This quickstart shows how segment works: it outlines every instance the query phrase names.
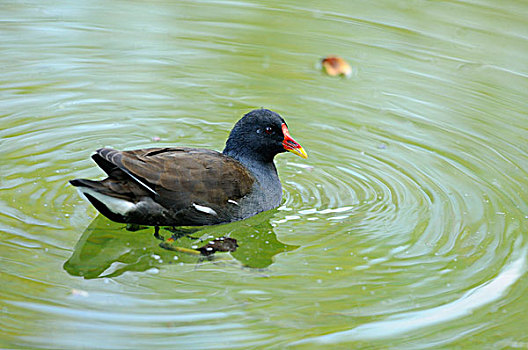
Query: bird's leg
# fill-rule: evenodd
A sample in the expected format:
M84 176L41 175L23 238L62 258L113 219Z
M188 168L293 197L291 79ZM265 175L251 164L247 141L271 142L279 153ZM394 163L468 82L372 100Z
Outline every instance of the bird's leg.
M159 234L159 226L155 226L154 237L160 240L164 241L164 237Z

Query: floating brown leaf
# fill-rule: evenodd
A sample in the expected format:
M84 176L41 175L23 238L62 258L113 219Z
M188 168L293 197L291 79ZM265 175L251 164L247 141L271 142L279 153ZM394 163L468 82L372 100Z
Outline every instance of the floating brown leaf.
M323 67L326 73L331 76L343 75L349 77L352 73L352 69L350 65L346 61L340 57L336 56L328 56L321 61Z

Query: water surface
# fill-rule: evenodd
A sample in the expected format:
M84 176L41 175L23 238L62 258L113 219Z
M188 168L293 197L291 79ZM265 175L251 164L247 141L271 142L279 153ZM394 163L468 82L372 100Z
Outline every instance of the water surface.
M106 349L184 348L342 348L399 349L452 348L497 349L528 348L527 294L528 288L528 115L528 5L521 1L385 1L368 3L352 1L184 2L97 1L89 3L16 1L0 4L1 93L0 266L1 348ZM70 178L102 178L89 155L103 145L123 149L177 144L221 150L231 127L241 115L257 107L271 108L286 118L293 136L310 153L307 161L286 153L276 158L285 193L281 207L242 222L200 230L177 242L183 247L199 246L201 238L231 236L241 245L234 253L218 253L213 261L160 248L150 229L133 232L100 216L67 182ZM350 79L328 77L319 70L318 60L332 53L346 58L354 69Z

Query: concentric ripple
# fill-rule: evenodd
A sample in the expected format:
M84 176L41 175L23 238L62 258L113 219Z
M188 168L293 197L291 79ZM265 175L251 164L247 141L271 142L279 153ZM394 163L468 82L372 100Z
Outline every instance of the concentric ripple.
M451 330L443 341L456 339L460 328L449 326L453 323L479 330L485 325L469 326L463 322L486 309L498 310L511 289L526 272L526 255L528 251L526 236L527 212L525 182L528 172L519 165L527 160L527 154L518 149L514 133L509 141L497 140L490 144L487 127L469 132L463 129L463 119L456 126L436 122L403 110L387 111L385 118L352 130L342 121L333 121L328 133L332 137L316 144L314 157L325 160L309 171L302 172L286 183L293 188L281 210L294 212L297 207L297 215L288 215L286 219L303 222L303 229L321 234L314 235L310 244L330 254L340 254L341 262L329 268L328 273L340 274L339 280L329 277L317 280L325 286L314 299L323 298L328 287L342 290L344 299L356 294L352 291L361 284L361 291L368 291L372 297L353 302L351 307L336 311L338 315L365 318L368 322L350 325L347 330L309 338L292 344L335 343L396 339L409 336L413 332L430 332L429 328ZM318 180L313 187L305 178ZM521 155L515 160L511 154Z
M24 2L3 6L4 28L0 33L3 71L0 140L0 267L1 348L115 349L134 348L331 348L406 349L443 348L503 349L528 347L527 324L528 218L527 68L526 4L514 1L498 5L487 2L363 3L335 1L320 3L266 2L112 2L74 4L58 1L52 6ZM276 160L285 195L280 208L238 223L190 231L176 242L179 248L197 247L214 238L229 237L238 241L238 250L208 259L160 248L150 229L131 231L100 216L67 182L76 177L97 178L104 176L89 158L94 150L105 145L121 149L181 145L221 149L233 123L247 110L267 106L285 116L292 135L310 154L307 160L283 153ZM321 56L338 53L354 67L350 79L334 79L317 70Z

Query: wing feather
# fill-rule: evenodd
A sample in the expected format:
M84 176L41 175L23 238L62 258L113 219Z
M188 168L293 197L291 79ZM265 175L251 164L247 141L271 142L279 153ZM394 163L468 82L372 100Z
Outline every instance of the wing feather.
M228 200L237 200L249 193L255 180L249 171L239 162L218 152L209 150L181 147L183 148L153 148L128 151L119 151L107 148L99 149L96 153L105 160L113 164L127 174L137 183L155 195L155 200L164 206L184 208L194 204L210 206L214 208L225 206Z

